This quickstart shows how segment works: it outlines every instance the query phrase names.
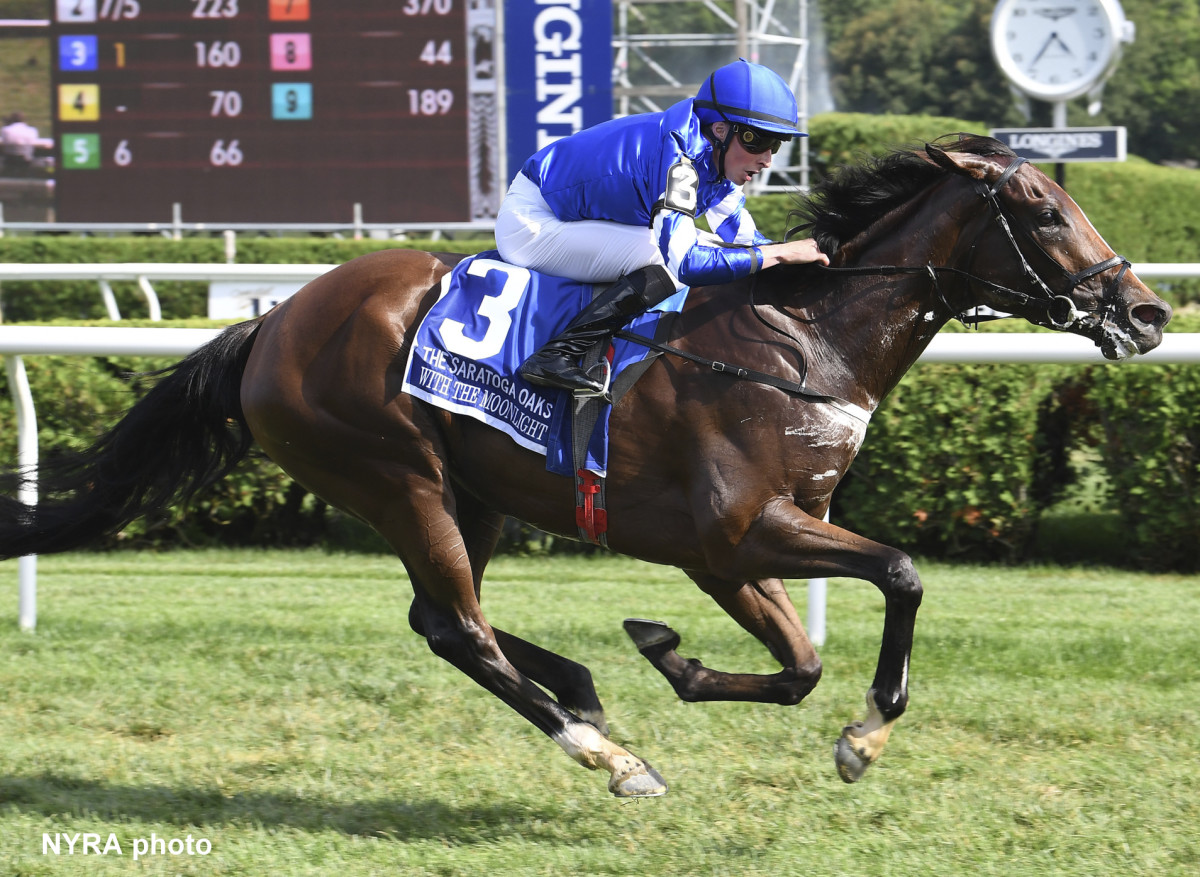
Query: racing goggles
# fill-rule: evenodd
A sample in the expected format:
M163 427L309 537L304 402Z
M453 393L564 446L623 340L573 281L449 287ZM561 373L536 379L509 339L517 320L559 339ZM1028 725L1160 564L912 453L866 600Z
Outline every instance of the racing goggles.
M750 154L760 154L769 151L773 154L777 153L785 140L777 136L759 131L750 127L737 124L733 124L734 135L743 149Z

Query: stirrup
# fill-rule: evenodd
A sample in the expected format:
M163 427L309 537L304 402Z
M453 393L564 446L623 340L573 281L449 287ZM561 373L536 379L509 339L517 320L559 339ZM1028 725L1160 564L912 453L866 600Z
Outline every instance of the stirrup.
M584 370L590 379L592 369L598 365L603 367L603 378L601 382L602 386L599 390L579 389L573 391L573 397L577 399L596 398L607 398L611 388L612 368L607 356L601 356L598 362Z

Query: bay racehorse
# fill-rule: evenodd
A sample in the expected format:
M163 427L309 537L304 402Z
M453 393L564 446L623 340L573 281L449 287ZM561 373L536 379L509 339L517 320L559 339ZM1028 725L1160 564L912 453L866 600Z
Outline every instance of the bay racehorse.
M834 750L844 780L856 781L877 757L908 700L909 656L922 585L908 555L821 520L860 446L868 419L949 318L982 304L1091 339L1113 360L1158 346L1172 311L1129 271L1060 187L995 141L965 135L844 169L818 186L799 208L832 266L777 267L729 286L693 289L661 356L615 407L612 415L607 494L608 544L616 552L679 568L776 657L782 668L773 674L729 673L680 657L678 635L663 623L629 619L625 629L684 701L735 700L796 704L817 685L822 665L785 590L783 579L841 575L871 581L886 598L882 643L864 717L844 728ZM506 514L554 534L577 535L573 481L547 471L545 459L474 419L436 409L400 390L412 332L437 297L439 280L460 257L389 249L360 257L322 276L261 318L235 325L165 373L150 392L88 450L44 462L39 474L42 500L31 508L5 497L0 508L0 553L8 557L80 547L223 476L256 443L302 486L377 530L401 558L412 585L411 626L440 655L535 725L584 766L609 772L609 790L620 796L658 795L667 785L645 761L608 739L604 713L586 668L490 625L480 609L480 585ZM11 472L2 481L7 496L31 473ZM707 367L718 355L728 368Z

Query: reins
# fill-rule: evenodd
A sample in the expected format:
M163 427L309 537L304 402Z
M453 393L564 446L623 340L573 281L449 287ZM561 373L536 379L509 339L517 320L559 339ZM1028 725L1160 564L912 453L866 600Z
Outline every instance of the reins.
M846 267L816 266L820 270L850 276L887 276L928 274L940 302L950 315L966 325L1005 317L997 315L968 317L951 306L942 290L938 279L940 274L950 274L966 279L968 286L973 283L983 285L1006 301L1000 305L1015 311L1044 306L1046 324L1050 328L1061 330L1068 328L1084 316L1070 297L1078 285L1095 276L1119 265L1121 269L1106 289L1106 293L1117 285L1132 265L1127 258L1117 255L1075 273L1068 272L1025 230L1025 237L1049 262L1057 267L1067 281L1067 289L1061 293L1055 293L1030 264L1016 239L1003 207L999 202L998 194L1027 160L1017 155L990 186L979 180L975 188L991 207L993 216L1020 262L1023 271L1043 295L1030 295L952 266L876 266ZM811 228L811 223L788 228L784 239L790 239L793 233Z
M1002 318L1006 315L980 315L969 317L951 305L941 287L940 275L948 274L965 279L968 285L976 283L987 287L1002 300L999 305L1019 312L1043 307L1047 327L1063 331L1090 314L1078 310L1070 295L1080 283L1117 266L1122 268L1105 290L1105 299L1132 266L1129 260L1118 255L1071 274L1024 229L1025 236L1033 246L1063 274L1068 284L1065 293L1056 294L1029 263L1012 230L998 194L1027 160L1018 156L1004 169L991 186L978 181L976 188L992 209L993 219L1000 227L1020 262L1022 269L1042 294L1030 295L952 266L912 266L896 265L839 267L815 265L811 269L847 276L880 276L927 275L939 301L949 315L967 325ZM703 357L622 329L615 336L659 352L675 356L722 374L767 385L810 400L834 405L866 422L871 412L840 398L806 389L807 361L800 350L800 381L791 381L757 370ZM759 315L752 283L750 297L751 311L766 326L798 343L797 339ZM785 234L785 241L795 233L812 227L810 223L789 228ZM979 237L971 246L973 254Z
M762 371L707 358L626 330L619 330L614 336L658 352L672 355L722 374L736 378L766 385L816 402L830 404L865 422L870 419L870 412L858 405L836 396L812 391L806 388L803 382L790 381ZM802 381L807 371L807 364L802 360Z

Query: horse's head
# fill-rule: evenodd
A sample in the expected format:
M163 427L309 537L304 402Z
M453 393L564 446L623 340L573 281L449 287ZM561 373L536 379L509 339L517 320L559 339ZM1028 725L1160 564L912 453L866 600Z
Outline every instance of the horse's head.
M967 270L986 287L980 302L1051 328L1073 332L1095 341L1107 359L1116 360L1154 349L1162 342L1162 330L1171 317L1171 308L1132 273L1129 261L1115 254L1073 200L1047 176L997 143L997 154L985 155L926 146L928 159L952 173L971 179L994 219L972 244Z

